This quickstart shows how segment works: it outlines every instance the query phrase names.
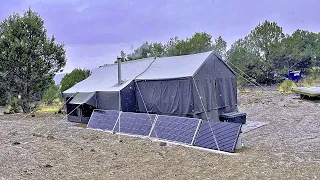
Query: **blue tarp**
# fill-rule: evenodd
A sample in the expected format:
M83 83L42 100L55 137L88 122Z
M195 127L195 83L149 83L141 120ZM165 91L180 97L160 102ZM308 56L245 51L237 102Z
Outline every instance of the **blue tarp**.
M289 71L289 73L285 75L285 77L297 83L301 78L302 76L301 75L301 71Z

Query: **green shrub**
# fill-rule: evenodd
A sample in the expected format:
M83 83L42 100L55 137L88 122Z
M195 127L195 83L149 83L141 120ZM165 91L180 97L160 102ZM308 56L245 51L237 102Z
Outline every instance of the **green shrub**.
M248 87L249 83L242 77L238 75L237 78L237 86L241 93L242 92L247 92L246 87Z
M280 84L279 91L283 93L291 93L292 88L297 87L297 86L293 81L289 80L286 80L284 81Z
M312 79L313 83L318 82L320 82L320 67L312 67L312 68L308 70L308 77Z
M311 86L315 86L315 82L317 82L312 78L314 77L308 76L307 78L302 80L303 81L298 82L298 86L304 87Z
M74 69L71 73L67 73L62 79L60 83L61 85L61 92L63 92L68 89L75 85L77 83L89 77L91 73L90 70L82 69Z
M19 113L20 111L21 106L20 101L18 98L13 98L9 103L9 112L12 113Z
M256 90L255 95L256 96L258 97L262 95L263 93L264 92L260 90Z
M55 99L59 99L60 95L59 86L53 84L53 85L50 86L45 92L43 96L42 101L43 102L46 104L51 104L57 100Z

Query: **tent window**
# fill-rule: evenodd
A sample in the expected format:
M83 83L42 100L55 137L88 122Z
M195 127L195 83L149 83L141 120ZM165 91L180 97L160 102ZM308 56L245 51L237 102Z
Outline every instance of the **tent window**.
M67 109L67 114L70 114L72 116L78 116L78 114L77 110L73 110L76 108L77 108L78 105L72 104L67 103L66 107ZM74 98L72 97L66 97L66 101L69 102Z
M86 104L82 104L84 105L81 105L82 116L85 117L91 117L91 115L94 109L94 107Z
M72 116L78 116L77 108L76 110L74 109L78 107L76 106L78 105L71 104L67 104L67 114L70 114Z

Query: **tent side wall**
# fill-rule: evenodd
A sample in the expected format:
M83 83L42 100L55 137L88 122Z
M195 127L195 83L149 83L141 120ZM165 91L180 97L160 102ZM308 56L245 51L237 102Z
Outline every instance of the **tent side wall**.
M120 105L120 100L119 91L98 91L97 94L97 101L98 109L111 110L121 110Z
M220 59L217 61L215 61L216 70L215 73L216 81L217 101L217 107L219 110L219 114L224 113L232 112L234 111L238 111L237 106L237 86L236 77L232 70L221 60Z
M121 110L124 112L135 112L137 110L136 95L135 84L133 80L131 83L130 83L120 91L121 105Z
M219 121L219 114L227 112L237 111L236 105L237 103L237 89L236 85L235 76L233 72L220 58L220 57L212 53L207 59L195 75L194 80L195 85L194 86L195 91L194 92L195 112L198 117L202 119L207 119L207 115L210 120Z
M192 82L190 78L183 79L158 80L137 81L138 87L136 93L138 111L141 112L157 113L158 114L169 115L182 116L193 117L193 103ZM145 105L148 109L146 111Z
M208 120L218 121L218 111L216 108L216 102L215 77L215 62L217 58L213 52L206 60L198 70L194 76L193 79L193 85L194 107L194 111L196 116L201 119Z

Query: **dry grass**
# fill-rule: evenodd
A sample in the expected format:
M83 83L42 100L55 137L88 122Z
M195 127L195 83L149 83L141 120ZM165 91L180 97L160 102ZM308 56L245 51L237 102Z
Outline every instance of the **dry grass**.
M251 93L252 91L248 89L243 89L238 91L241 93Z
M35 112L42 113L52 113L56 112L61 108L58 106L45 106L43 107L42 107L38 110Z
M20 121L22 115L12 115L0 116L0 150L0 179L318 179L320 175L320 139L319 135L320 123L320 104L309 101L298 102L294 95L282 95L274 90L266 92L239 94L240 110L246 112L249 120L254 120L270 122L269 124L244 135L244 147L237 156L227 156L185 147L169 145L160 147L159 143L132 137L121 136L121 143L118 136L99 131L78 128L72 128L75 124L66 122L61 115L56 115L43 123L43 119L50 114L38 114L33 118L29 117ZM259 97L259 101L249 102L252 97Z

